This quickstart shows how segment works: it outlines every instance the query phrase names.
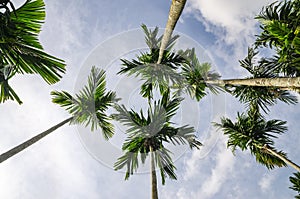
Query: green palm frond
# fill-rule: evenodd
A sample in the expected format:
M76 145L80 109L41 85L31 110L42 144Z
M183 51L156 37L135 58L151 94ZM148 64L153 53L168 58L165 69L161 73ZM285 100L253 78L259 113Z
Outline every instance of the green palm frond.
M147 44L149 48L149 52L141 52L137 57L137 58L130 61L126 59L121 59L123 67L121 69L118 74L122 74L133 75L140 77L144 82L141 87L141 93L143 97L152 98L152 92L154 88L159 88L161 94L165 92L168 88L174 84L179 85L182 83L180 75L176 71L181 64L185 62L184 57L177 53L172 51L173 46L178 38L178 35L171 38L165 51L162 60L161 64L156 64L159 56L159 48L162 36L158 37L158 28L155 28L153 31L148 29L145 25L142 25L145 35L145 39Z
M258 162L264 164L267 168L271 169L275 166L281 167L286 165L283 161L264 150L264 146L267 146L274 151L276 151L273 146L274 144L273 138L277 138L277 134L281 134L287 131L286 122L279 120L273 120L265 121L265 120L258 110L258 106L252 105L246 114L237 114L237 120L234 124L230 119L226 118L221 118L221 123L215 123L215 125L223 130L224 134L228 136L227 146L232 149L233 153L235 152L236 148L240 148L242 150L250 150L255 157ZM286 154L281 151L276 153L278 153L286 158Z
M119 160L114 164L114 168L115 170L119 170L126 166L127 168L127 170L125 176L125 180L128 180L130 176L130 175L134 175L132 174L137 171L138 167L138 153L136 152L131 152L127 151L124 155L117 159Z
M162 180L162 183L164 186L165 182L165 178L168 177L171 179L176 180L177 180L176 174L175 173L176 167L175 167L173 162L171 156L169 155L171 152L165 148L160 148L162 149L159 149L154 152L155 160L156 163L160 169L160 172Z
M280 69L285 75L298 76L300 73L300 25L299 21L300 3L298 0L296 1L285 1L275 2L264 8L261 12L256 18L261 22L261 26L262 32L258 36L256 42L256 46L269 46L270 48L274 48L279 56L279 62L284 63L285 67Z
M245 103L248 108L251 103L255 102L264 112L268 112L269 110L268 106L273 106L279 101L289 104L295 104L298 102L297 97L293 95L288 91L273 87L246 86L240 85L242 86L231 86L227 85L225 89L234 96L239 99L240 102ZM255 61L256 55L259 53L252 48L248 48L248 53L245 59L240 61L240 66L246 69L251 74L251 78L271 78L278 77L278 67L282 66L282 64L274 64L270 63L277 60L275 59L263 59L258 62L258 65Z
M117 113L112 115L113 118L127 126L128 128L126 132L130 137L141 136L151 137L156 135L163 129L164 125L169 123L171 119L176 113L182 100L182 98L175 97L170 99L170 92L165 92L161 100L154 101L153 105L149 105L147 112L147 117L141 109L139 114L133 110L127 110L124 105L115 105L115 110L116 108Z
M15 100L20 104L22 104L22 102L16 93L13 89L9 84L8 82L14 75L14 67L10 66L0 66L0 103L4 103L7 100Z
M158 31L159 31L158 27L154 27L156 28L154 30L148 29L146 25L144 24L141 25L141 26L145 35L145 39L146 43L148 46L150 50L151 51L159 48L162 37L163 36L158 37Z
M9 19L2 14L0 14L0 48L1 62L5 65L11 65L15 66L15 72L20 73L39 74L47 83L52 84L60 80L62 74L65 70L65 64L62 60L55 57L44 52L42 47L38 40L38 35L41 30L41 26L44 22L45 16L45 6L43 0L27 0L21 7L16 10L16 16L11 12Z
M299 2L295 1L284 1L280 2L275 2L263 8L259 15L256 17L262 24L261 28L264 30L258 38L257 43L259 45L265 45L269 44L270 46L278 44L278 36L287 31L287 29L282 26L289 26L289 28L296 28L297 26L295 23L297 22L298 16L299 6L297 9L297 5L299 5ZM274 26L273 25L277 26L281 26L283 27L281 28L279 27L273 28ZM279 31L281 30L282 32Z
M146 43L148 46L151 52L160 48L161 42L163 35L162 35L158 37L158 31L159 31L158 27L155 27L154 30L148 29L146 25L144 24L141 25L141 26L145 34L145 39ZM173 35L168 42L167 47L166 45L165 53L166 53L170 52L173 47L174 46L176 41L179 37L179 35ZM159 57L157 57L156 62L158 58Z
M181 88L193 98L194 98L198 101L203 98L206 94L205 89L208 88L212 93L217 94L222 88L218 86L215 86L208 84L205 83L205 80L215 80L220 78L220 75L215 72L211 71L211 64L209 63L200 63L196 55L195 50L196 49L190 49L192 50L188 50L185 52L181 52L186 56L187 62L182 65L182 75L185 80L185 84L180 85L184 88Z
M50 92L53 97L53 102L65 108L73 117L72 122L78 124L85 124L85 126L91 125L91 131L93 131L100 127L102 130L103 135L106 140L113 136L114 130L113 125L109 121L111 118L105 113L109 107L113 106L114 102L118 100L115 93L110 91L106 91L105 71L93 67L90 74L88 78L88 84L74 97L65 91L60 92L56 91Z
M289 178L290 182L294 185L290 187L289 188L291 189L298 192L298 195L294 197L297 199L300 199L300 172L296 172L298 173L294 173L294 176L292 176Z
M285 162L278 158L268 153L263 150L255 148L249 151L251 151L251 154L255 156L257 162L267 167L267 169L273 169L276 167L274 166L281 167L286 167L287 165ZM286 158L287 156L287 154L282 151L276 151L273 147L272 150L276 152L278 154Z
M171 143L174 145L184 145L188 144L190 147L191 148L196 147L194 148L200 149L200 146L202 146L202 143L198 141L196 136L195 134L195 130L194 128L187 125L176 128L168 125L164 125L164 126L160 131L157 136L159 136L159 139L164 141L165 142Z
M113 167L117 170L121 169L126 166L128 168L124 179L128 179L138 167L138 162L139 156L143 164L151 150L155 155L155 163L161 171L162 182L165 183L165 177L167 176L172 179L176 179L176 176L174 172L175 168L168 150L164 148L164 143L172 143L175 145L184 144L188 144L192 147L200 148L201 144L200 142L196 140L195 132L194 128L186 126L178 127L173 127L171 120L176 113L182 99L174 97L170 98L170 92L168 91L163 95L161 100L155 101L151 105L149 102L149 107L146 115L142 110L138 113L133 110L127 110L124 105L115 105L115 109L117 113L113 114L112 117L123 124L127 127L126 131L127 137L121 149L126 153L119 158Z
M266 114L269 110L268 106L272 106L276 104L278 100L288 104L296 104L298 101L296 96L292 95L289 91L281 90L277 88L265 87L243 86L239 86L231 87L227 86L227 91L228 91L234 96L239 99L239 101L245 104L246 104L247 109L253 101L254 102L257 103L262 110L263 110Z

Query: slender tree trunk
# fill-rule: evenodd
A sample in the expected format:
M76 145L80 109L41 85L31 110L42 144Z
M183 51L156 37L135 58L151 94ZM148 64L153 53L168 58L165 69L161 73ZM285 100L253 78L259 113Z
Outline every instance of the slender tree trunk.
M172 3L170 9L165 31L162 39L159 53L159 57L157 63L158 64L160 64L161 63L164 51L171 37L172 33L175 28L177 22L181 14L186 2L186 0L172 0Z
M205 83L215 85L241 85L254 86L258 86L275 87L284 88L285 90L289 88L289 90L295 90L295 88L300 88L300 77L283 77L279 78L259 78L241 79L237 79L217 80L205 80Z
M69 122L74 118L72 117L69 118L59 123L45 131L39 134L24 142L6 152L0 155L0 163L1 163L11 157L17 154L25 149L30 146L37 142L60 127Z
M286 163L288 165L292 167L298 171L299 173L300 171L300 166L288 159L274 151L267 145L264 145L262 148L262 149L267 151L270 154L280 159Z
M150 164L151 180L151 184L152 188L151 197L153 199L158 199L157 182L156 172L155 167L154 154L154 152L151 146L150 149Z

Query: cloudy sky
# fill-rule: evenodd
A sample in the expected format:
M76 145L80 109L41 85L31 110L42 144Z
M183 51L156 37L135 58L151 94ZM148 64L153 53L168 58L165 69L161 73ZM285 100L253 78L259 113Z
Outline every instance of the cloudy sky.
M1 130L0 151L3 152L61 121L69 116L65 111L51 102L50 91L55 90L66 90L72 93L81 86L92 64L108 70L108 87L117 90L126 105L136 108L143 102L137 97L138 89L134 80L114 75L118 68L118 59L122 57L131 57L145 46L140 26L143 23L150 27L164 28L167 19L170 4L170 0L129 0L125 1L93 0L88 1L80 0L45 0L47 17L40 38L47 52L65 60L67 64L67 71L60 83L49 86L38 77L33 75L17 76L10 82L24 102L21 106L14 102L8 102L0 105ZM106 143L101 139L100 132L92 133L80 127L66 125L28 149L0 165L0 198L11 199L23 199L44 198L48 199L114 198L118 199L133 198L148 198L150 194L150 180L146 168L142 168L137 175L133 175L128 181L124 181L124 173L113 171L111 164L119 154L118 144L119 140L115 138ZM244 107L228 95L208 96L199 103L187 100L183 105L180 113L176 120L180 123L189 123L196 127L198 136L205 146L199 151L178 150L174 149L174 156L177 169L178 181L173 181L168 179L165 186L159 185L159 196L164 199L178 198L205 199L273 198L282 199L291 198L296 194L288 188L290 184L288 178L294 171L290 168L281 168L270 171L255 162L254 158L247 152L237 152L235 156L226 147L226 137L211 126L210 121L219 121L220 116L228 116L233 119L237 111L242 111ZM181 45L198 48L199 60L210 60L213 64L214 69L218 71L226 78L244 77L246 73L238 67L238 60L244 58L248 46L253 40L253 36L259 31L257 23L253 18L268 1L262 0L247 1L243 0L188 0L183 14L176 28L177 33L182 35ZM280 103L271 109L270 117L288 121L289 132L276 140L276 146L289 154L290 159L300 163L300 155L297 148L300 138L297 131L300 127L297 121L300 114L299 105L291 106Z

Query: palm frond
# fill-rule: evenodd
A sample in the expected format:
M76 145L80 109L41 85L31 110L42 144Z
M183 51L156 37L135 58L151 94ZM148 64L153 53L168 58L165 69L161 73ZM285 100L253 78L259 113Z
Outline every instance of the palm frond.
M300 46L299 21L300 1L281 1L279 2L275 2L263 8L260 14L256 18L261 22L261 26L262 32L257 37L255 44L257 46L264 46L266 47L275 48L276 52L279 56L278 62L284 63L285 67L279 69L287 75L298 76L300 73ZM287 67L290 70L286 70Z
M126 166L127 170L126 169L125 180L128 180L130 176L130 175L134 175L132 174L137 171L138 165L138 153L130 152L129 151L124 154L124 155L119 158L118 159L116 163L114 164L114 168L115 170L119 170Z
M41 30L41 26L44 22L45 16L45 6L43 0L27 0L20 8L16 10L16 16L12 13L10 13L10 18L0 17L1 22L0 25L0 48L1 62L5 65L11 65L15 66L15 72L20 73L39 74L47 83L52 84L60 80L62 74L65 70L65 64L62 60L55 57L44 52L42 47L38 40L38 35Z
M147 44L149 48L149 52L141 52L137 57L137 58L130 61L126 59L121 59L121 61L123 66L118 74L122 74L133 75L140 77L144 82L141 87L141 92L142 96L148 98L152 98L152 92L155 88L160 90L162 95L168 88L175 84L179 86L182 82L182 78L176 71L181 64L185 62L184 57L180 54L172 51L172 49L178 37L179 36L175 36L171 38L167 47L164 53L164 55L160 64L156 64L159 54L159 48L162 37L158 37L158 28L155 28L153 31L148 29L143 23L142 27L144 31L145 35L145 39Z
M292 184L291 188L290 186L289 188L297 192L298 194L298 195L294 197L298 199L300 198L300 172L296 172L298 173L294 173L293 176L289 177L289 179Z
M239 99L239 101L243 103L248 107L249 107L252 102L253 102L257 103L262 110L263 110L266 114L269 110L268 106L272 106L276 104L278 100L288 104L296 104L298 101L297 97L293 95L288 91L277 89L279 88L265 87L243 86L236 86L232 87L228 86L225 88L234 96Z
M239 99L239 101L246 104L246 107L249 107L252 102L258 103L257 104L266 114L269 110L268 106L273 106L279 101L289 104L295 104L298 102L297 97L293 95L288 91L273 87L244 86L243 85L239 86L231 86L227 85L226 90L234 96ZM255 60L256 56L259 53L252 48L248 48L248 53L245 59L240 60L240 66L246 69L251 74L251 78L270 78L279 77L279 72L281 72L277 69L283 65L278 63L274 64L276 61L276 56L272 59L266 59L264 58L258 61L258 64Z
M91 125L91 131L93 131L100 127L102 130L103 135L106 140L113 136L114 130L113 125L108 121L112 119L105 113L109 107L113 106L114 102L118 100L115 93L110 91L107 92L106 90L105 71L92 67L90 76L88 78L88 84L74 97L65 91L60 92L56 91L50 92L53 97L52 101L57 104L64 108L74 117L71 123L80 124L85 124L85 126Z
M221 77L216 72L210 71L211 67L211 63L203 63L201 64L198 59L195 52L195 49L191 49L183 53L187 58L187 63L182 64L182 76L183 76L185 80L185 84L181 84L186 93L188 93L192 98L196 98L197 102L198 101L203 98L206 94L205 89L208 88L212 93L216 94L223 88L216 86L215 86L205 83L205 80L213 80L218 79Z
M149 101L149 107L147 111L147 116L142 110L138 113L133 110L127 110L124 105L115 105L116 113L112 115L113 118L128 127L126 130L127 137L121 149L126 153L121 157L119 158L115 165L115 169L119 170L127 165L127 170L125 178L126 180L137 169L138 163L137 163L139 155L143 164L144 163L149 152L155 153L155 162L161 171L162 183L165 184L165 177L169 177L172 179L176 179L175 171L175 167L169 154L168 150L164 148L164 142L176 144L188 144L192 147L200 148L201 144L196 138L194 128L186 126L176 127L171 126L172 122L171 121L172 117L176 114L182 99L177 97L170 97L170 89L164 93L161 100L154 101L151 105Z
M155 161L158 166L159 167L163 186L165 183L165 178L168 177L171 179L177 180L176 174L175 173L176 167L175 167L173 162L171 156L169 155L171 152L165 148L162 148L158 150L154 151Z
M266 121L260 113L259 113L257 105L252 105L246 114L237 114L237 120L234 124L230 119L226 118L221 118L221 123L215 123L214 125L222 129L224 133L228 138L227 146L232 149L233 154L235 152L236 148L240 148L242 150L250 150L252 155L256 157L257 162L265 165L268 169L272 169L276 166L281 167L286 165L286 163L277 157L276 157L264 150L264 146L267 145L271 149L276 152L277 151L273 148L274 143L273 139L277 137L278 134L281 134L287 131L286 122L279 120L272 120ZM287 157L285 153L279 150L277 153L285 157Z
M264 152L265 151L257 148L253 148L251 151L251 154L255 156L257 162L265 166L270 170L275 168L276 167L286 167L287 165L284 161L268 153ZM275 149L271 149L274 151L278 154L284 157L287 157L287 154L282 151L276 151Z
M14 67L12 66L0 66L0 103L4 103L7 100L15 100L20 104L22 104L22 102L14 90L9 84L8 82L14 75Z
M154 27L156 28L154 30L148 29L146 25L144 24L141 25L141 26L143 30L144 31L146 44L147 44L150 50L151 51L152 51L159 48L159 45L161 41L162 37L163 36L158 37L158 31L159 31L158 27Z

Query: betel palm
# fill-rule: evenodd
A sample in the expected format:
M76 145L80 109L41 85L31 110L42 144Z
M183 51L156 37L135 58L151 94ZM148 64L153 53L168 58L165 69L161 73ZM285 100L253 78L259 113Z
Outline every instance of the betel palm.
M208 93L204 90L207 88L213 93L215 94L222 90L226 90L234 96L238 98L243 103L249 104L251 102L255 101L264 111L268 111L267 105L272 105L276 104L278 100L289 104L293 104L297 103L297 98L289 93L289 92L276 87L262 86L252 86L242 82L250 80L254 82L259 78L267 79L276 77L273 73L273 69L270 69L269 65L262 61L257 65L253 62L254 57L257 53L253 49L249 49L247 57L244 60L240 61L241 66L250 72L252 78L240 79L235 79L227 80L221 79L219 74L211 70L211 63L200 63L194 50L194 49L186 51L185 56L186 62L182 64L182 70L181 75L184 80L180 90L182 90L199 100Z
M277 55L273 58L273 63L278 65L278 72L282 72L287 76L300 76L300 17L300 0L288 0L284 1L275 2L263 8L260 14L256 17L261 23L261 27L262 31L258 36L256 40L256 46L268 46L275 49Z
M44 52L42 45L38 42L38 36L41 30L41 25L43 24L45 17L45 5L43 0L26 0L23 5L13 12L6 9L4 13L0 11L0 85L1 89L0 96L0 104L8 99L15 100L19 103L23 103L21 101L13 89L9 86L8 81L10 79L16 74L38 74L49 84L53 84L60 80L62 74L65 70L65 65L63 61Z
M264 165L269 169L273 169L275 166L280 167L289 165L298 171L300 171L300 167L296 164L289 160L284 152L275 150L273 138L277 138L277 135L284 133L287 129L285 121L277 120L272 120L266 121L264 117L259 113L259 109L257 104L252 103L247 113L248 114L240 114L238 113L236 122L232 122L229 118L221 118L221 123L215 123L215 127L216 126L222 129L225 135L228 135L228 139L227 146L231 148L233 152L238 148L242 150L250 150L251 154L256 157L256 161Z
M200 63L198 59L196 54L195 49L189 49L184 52L182 51L178 52L183 56L186 61L181 65L181 69L180 74L183 80L181 85L176 85L174 86L179 88L177 92L182 92L182 91L188 94L193 98L194 98L198 101L206 95L208 93L205 91L207 87L212 93L217 94L218 92L223 90L222 86L206 83L206 81L213 80L217 80L221 77L220 76L217 72L211 70L211 64L207 62L203 63Z
M226 85L231 85L235 86L242 85L256 87L272 87L281 90L299 91L300 89L300 77L285 77L276 76L272 77L254 77L239 79L223 79L205 80L206 84L225 86ZM264 59L260 66L264 64L274 64L269 62L269 60ZM275 74L277 73L272 73Z
M110 91L106 91L105 71L93 67L90 74L88 79L88 83L79 93L74 96L65 91L60 92L56 91L50 92L53 97L53 102L59 105L64 108L70 113L71 117L65 120L36 136L23 143L4 153L0 155L0 163L15 155L38 141L58 128L62 126L67 123L74 124L81 124L87 126L89 125L92 131L101 128L104 139L108 139L113 136L114 131L113 126L109 121L110 117L106 115L106 111L117 99L115 93Z
M248 107L250 103L255 103L265 112L269 111L268 106L271 106L277 103L277 101L281 101L288 104L296 104L298 99L287 90L283 87L257 86L242 85L236 84L231 84L227 82L226 89L234 96L238 98L240 102L245 103ZM248 49L248 54L245 59L240 61L240 66L248 71L251 75L250 80L256 81L257 78L268 79L275 79L279 76L276 72L276 67L274 67L273 63L268 60L264 58L255 63L255 58L258 52L251 48Z
M122 74L133 75L140 77L144 82L141 87L141 93L143 97L153 98L152 94L153 89L160 89L161 94L169 89L170 85L175 84L181 84L182 79L180 75L177 70L181 67L179 66L186 61L181 52L180 54L172 50L176 40L179 36L177 35L171 38L166 46L166 50L163 56L161 63L159 64L156 63L159 55L159 47L161 44L162 36L158 37L158 30L157 26L154 30L149 30L143 23L142 28L145 34L145 40L147 45L149 49L145 52L141 52L140 55L137 55L137 58L130 61L126 59L121 59L123 66L118 74Z
M171 121L172 118L176 113L182 99L180 98L170 98L170 92L168 91L163 94L162 100L154 101L152 105L149 101L149 107L146 116L142 110L138 113L133 110L127 110L124 105L119 106L115 106L117 113L112 116L118 121L128 127L126 133L128 136L124 143L122 148L126 153L118 159L114 166L116 170L122 169L123 167L127 168L125 179L128 179L133 173L137 171L139 164L139 159L144 164L149 154L150 154L150 167L152 190L151 194L153 199L158 198L156 172L156 168L159 167L162 180L162 184L165 184L165 178L168 177L176 180L175 167L170 154L171 153L165 146L166 143L171 143L175 145L185 144L189 144L191 148L194 147L199 148L202 144L196 140L195 129L186 125L184 126L176 127Z

